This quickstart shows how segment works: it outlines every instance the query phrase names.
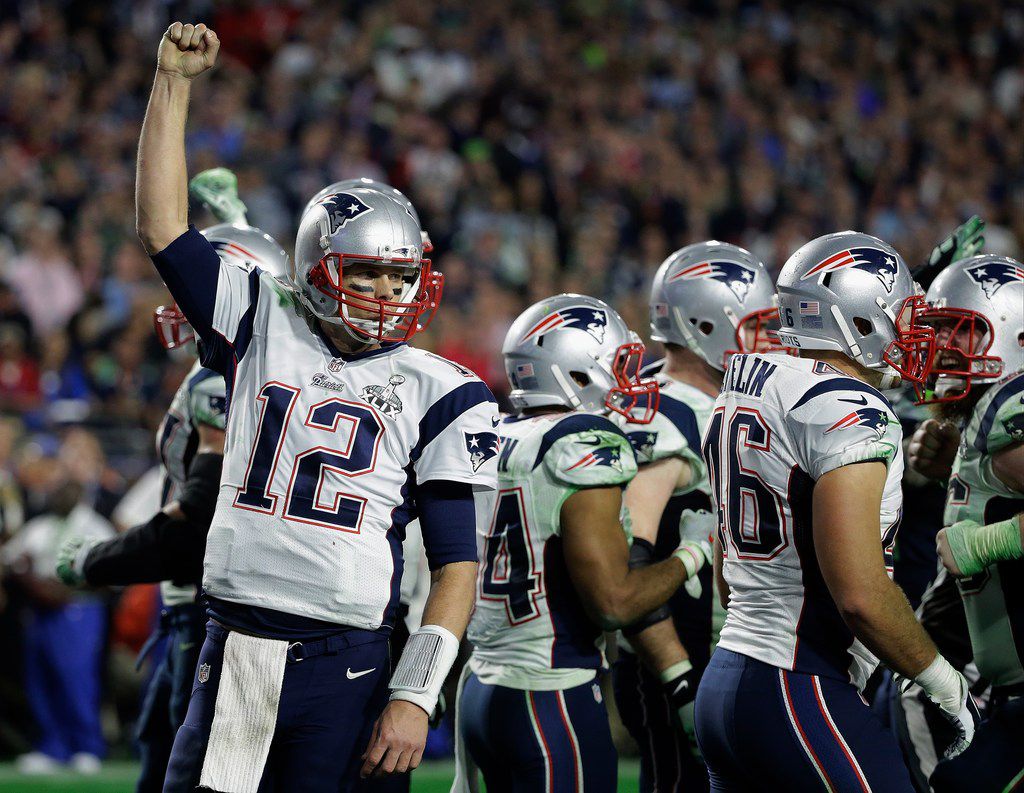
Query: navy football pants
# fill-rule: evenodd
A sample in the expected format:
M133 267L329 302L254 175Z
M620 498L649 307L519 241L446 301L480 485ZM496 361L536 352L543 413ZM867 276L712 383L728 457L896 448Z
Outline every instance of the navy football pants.
M166 651L155 671L146 692L138 723L137 732L142 767L136 789L137 793L149 793L162 790L169 757L176 732L183 722L187 711L200 650L205 638L205 609L196 603L167 608L161 616L161 632L166 635Z
M386 635L355 630L339 635L333 652L286 663L273 739L259 789L260 793L289 793L293 791L335 793L359 788L360 757L367 746L373 725L387 703L390 671L389 647ZM213 719L228 630L212 621L207 624L207 636L200 655L187 715L175 738L164 788L167 793L184 793L198 786ZM209 663L208 678L200 683L198 671ZM358 677L348 679L349 670Z
M887 730L852 685L833 679L787 671L718 647L698 687L695 716L698 741L708 766L712 791L776 790L795 791L831 790L840 793L866 791L912 793L913 789L894 736Z
M612 740L599 684L595 681L561 691L528 691L484 684L475 675L469 674L458 701L462 735L470 755L484 776L488 793L570 793L584 789L589 793L614 793L617 783L617 754Z

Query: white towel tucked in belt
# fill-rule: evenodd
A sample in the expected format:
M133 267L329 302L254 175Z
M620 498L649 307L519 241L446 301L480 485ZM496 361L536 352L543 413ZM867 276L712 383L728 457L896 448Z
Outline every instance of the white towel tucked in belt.
M230 632L226 640L220 682L215 705L215 712L202 770L200 785L225 793L256 793L266 762L275 728L289 642Z

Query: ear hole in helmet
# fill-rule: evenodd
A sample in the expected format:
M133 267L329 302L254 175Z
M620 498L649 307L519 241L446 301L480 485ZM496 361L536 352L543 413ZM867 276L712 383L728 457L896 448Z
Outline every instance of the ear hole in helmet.
M873 330L873 325L870 320L860 317L854 317L853 322L859 333L865 337L871 334Z
M688 321L699 330L703 335L708 336L714 331L714 323L707 321L700 321L696 318L692 317Z
M591 381L588 375L585 373L577 371L570 371L569 374L579 387L585 387L589 385Z
M1020 347L1024 348L1024 332L1020 332L1022 333L1019 333L1017 338L1018 344Z

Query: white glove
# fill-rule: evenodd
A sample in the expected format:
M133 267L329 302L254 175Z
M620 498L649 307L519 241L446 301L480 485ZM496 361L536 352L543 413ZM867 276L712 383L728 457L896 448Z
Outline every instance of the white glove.
M702 595L702 587L697 574L705 563L711 564L713 559L711 540L713 533L717 528L717 518L715 514L704 510L695 511L688 508L682 512L680 520L680 544L673 554L682 561L687 573L687 578L683 587L691 597L698 598Z
M931 664L914 679L931 701L939 707L941 713L957 731L957 737L944 753L947 759L952 759L966 750L973 740L976 728L980 720L980 714L970 693L966 679L941 656L937 655Z

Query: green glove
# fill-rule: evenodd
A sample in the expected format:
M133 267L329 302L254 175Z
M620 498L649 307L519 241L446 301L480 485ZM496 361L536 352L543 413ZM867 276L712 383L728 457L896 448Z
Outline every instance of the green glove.
M961 259L967 258L981 253L984 245L984 238L983 233L986 222L978 216L974 215L955 229L932 250L927 267L938 272L947 266Z
M64 540L59 549L57 555L56 574L63 583L69 586L80 586L86 583L82 568L88 552L98 541L94 540L87 541L83 536L71 536Z
M979 573L989 565L997 561L1021 558L1023 554L1020 529L1017 516L1006 520L980 526L976 521L964 520L954 524L946 529L946 538L953 557L964 576L970 576Z
M206 205L217 220L226 223L246 223L247 208L237 195L237 179L233 172L223 167L218 167L203 171L193 177L189 184L189 190L192 197Z

